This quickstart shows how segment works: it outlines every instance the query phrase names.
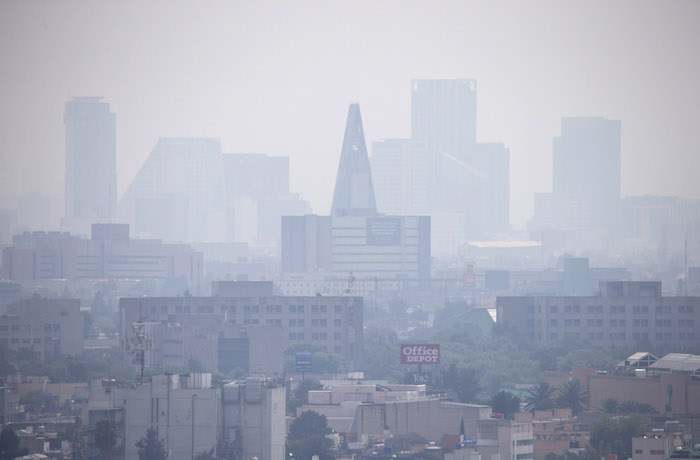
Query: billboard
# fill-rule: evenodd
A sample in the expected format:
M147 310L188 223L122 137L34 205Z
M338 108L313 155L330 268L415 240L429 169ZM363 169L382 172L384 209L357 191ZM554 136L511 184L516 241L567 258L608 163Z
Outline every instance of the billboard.
M440 344L401 344L401 363L408 364L440 364Z
M311 371L312 361L312 353L308 352L298 352L295 354L296 368L297 372L306 372Z
M366 244L372 246L399 246L401 243L401 219L397 217L379 217L377 218L367 218L366 223Z

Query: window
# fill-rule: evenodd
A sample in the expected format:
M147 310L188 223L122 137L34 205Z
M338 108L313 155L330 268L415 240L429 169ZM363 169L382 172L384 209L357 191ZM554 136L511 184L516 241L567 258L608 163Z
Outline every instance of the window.
M557 320L555 319L551 319L550 322L550 326L557 326Z
M267 325L265 326L272 326L274 325L274 321L271 319L267 319L265 324Z
M184 306L184 313L186 314L190 314L191 312L191 307L189 306Z
M609 321L610 328L611 327L617 327L617 320L613 319Z
M312 305L312 313L318 313L319 311L319 306L317 305Z
M17 344L19 343L19 339L17 338L11 338L10 342L13 344Z
M317 319L312 319L312 327L318 327L319 325L319 320Z
M587 322L587 326L591 327L594 326L595 326L595 320L593 319L588 319Z
M551 305L550 308L550 313L557 313L558 309L559 308L555 305Z
M296 340L297 336L298 335L294 332L290 332L288 335L289 340Z
M588 305L587 308L587 312L590 313L594 313L595 311L595 306L591 305Z
M340 346L334 346L334 353L338 354L342 353L342 347Z
M335 305L334 308L334 313L342 313L342 306L340 305Z
M342 340L342 334L337 332L335 333L334 334L334 340Z
M289 313L296 313L296 305L289 305L288 308Z
M312 340L318 340L319 338L319 334L317 333L312 333Z
M277 327L281 327L282 325L282 320L280 319L275 319L274 321L274 325Z
M304 333L297 333L297 340L304 340Z
M298 318L297 321L297 326L299 327L303 327L304 325L304 319L302 318Z
M13 331L19 331L19 325L14 324L10 326L10 330ZM45 330L51 330L51 325L45 325Z
M558 339L558 334L556 333L551 333L550 335L550 339L554 340Z
M291 327L295 327L296 325L296 319L289 319L288 324Z
M183 307L181 306L176 306L175 311L177 312L175 313L180 313L180 315L183 311Z
M327 340L328 336L327 338L327 333L323 332L325 333L320 333L320 339L323 340Z
M8 325L0 325L0 332L4 332L8 331Z
M166 305L162 305L160 309L162 315L167 315L168 311L168 306Z
M343 326L342 325L342 320L340 319L335 319L334 322L334 326L339 327Z
M321 319L320 322L320 326L322 327L326 327L327 325L327 320L325 319Z

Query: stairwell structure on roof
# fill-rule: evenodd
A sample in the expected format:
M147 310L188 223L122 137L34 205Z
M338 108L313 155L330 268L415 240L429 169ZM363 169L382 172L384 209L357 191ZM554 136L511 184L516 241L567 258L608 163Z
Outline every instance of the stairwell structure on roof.
M334 193L331 216L371 216L377 214L377 210L367 150L365 140L359 105L355 103L350 105Z

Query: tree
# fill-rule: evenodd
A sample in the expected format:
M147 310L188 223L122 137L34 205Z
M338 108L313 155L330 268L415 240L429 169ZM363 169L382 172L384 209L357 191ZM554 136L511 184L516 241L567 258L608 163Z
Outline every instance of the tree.
M537 410L548 410L554 408L554 400L553 400L556 389L545 382L541 382L530 389L525 399L526 404L525 409L526 412L533 412Z
M300 406L308 403L308 392L312 390L322 390L326 388L318 381L313 379L303 379L294 391L287 393L287 405L288 413L292 415L296 415L296 408Z
M135 443L135 445L138 449L138 454L139 460L166 460L168 454L162 442L158 439L156 430L151 428L146 430L145 436Z
M101 419L96 423L94 431L94 441L100 451L102 460L107 460L111 459L112 453L117 441L117 435L116 426L113 420L109 419Z
M656 412L655 408L649 404L635 401L628 400L621 403L618 408L620 413L652 413Z
M617 398L607 398L601 401L600 410L605 413L611 414L618 413L620 406L619 402L618 402Z
M598 421L591 427L589 444L595 451L598 457L610 454L617 454L619 458L632 458L632 438L641 436L647 431L637 416L633 416L617 420L607 417Z
M79 424L77 422L73 429L69 440L71 449L71 458L74 460L88 460L88 451L87 442Z
M6 427L0 433L0 460L13 460L17 457L22 456L26 454L26 449L19 449L20 441L19 437L17 436L12 428Z
M194 460L216 460L216 456L214 455L215 449L213 446L208 452L204 451L196 456Z
M512 419L514 413L519 412L520 406L520 398L507 391L500 391L492 396L487 402L491 407L493 412L503 414L506 419Z
M440 375L441 382L444 388L455 392L459 400L464 403L473 401L475 397L480 390L479 383L479 376L476 368L460 366L453 364L441 370Z
M313 411L304 411L301 415L294 420L290 426L288 437L287 448L288 452L292 453L294 458L300 460L311 460L312 455L318 455L320 460L332 460L334 457L331 451L332 441L326 436L333 431L328 427L326 417Z
M559 407L568 408L572 409L572 414L576 415L579 412L584 409L583 405L588 401L588 394L577 379L573 379L568 381L557 389L558 393L556 400Z

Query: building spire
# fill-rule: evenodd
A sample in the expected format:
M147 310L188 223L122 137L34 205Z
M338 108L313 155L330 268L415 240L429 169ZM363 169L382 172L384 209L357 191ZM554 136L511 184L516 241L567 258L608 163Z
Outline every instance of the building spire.
M349 106L347 121L334 193L331 215L335 216L354 215L375 215L377 212L368 156L364 135L359 105L355 103Z

